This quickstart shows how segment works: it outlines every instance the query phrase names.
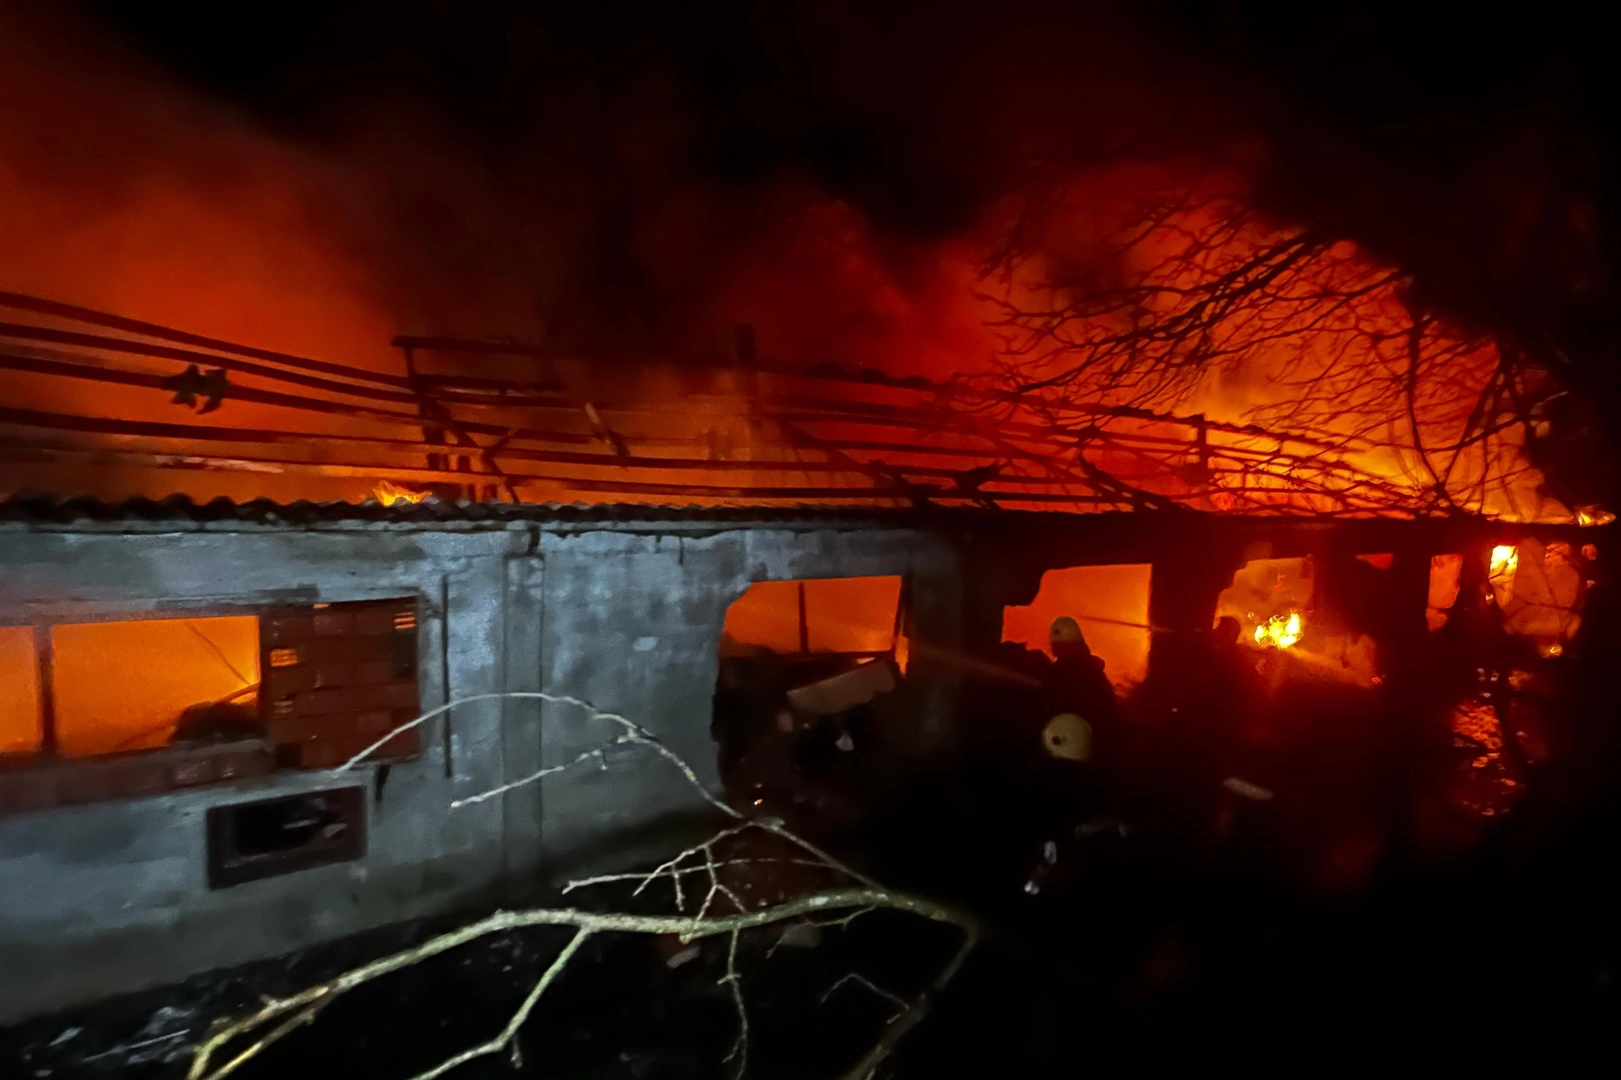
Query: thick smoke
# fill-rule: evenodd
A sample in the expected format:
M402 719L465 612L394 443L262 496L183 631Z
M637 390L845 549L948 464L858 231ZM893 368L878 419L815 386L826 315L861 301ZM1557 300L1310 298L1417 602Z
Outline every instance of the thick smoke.
M7 15L0 131L5 286L268 346L386 365L393 331L523 338L572 354L677 353L729 347L735 323L755 323L762 349L783 360L882 366L938 374L983 363L998 345L975 294L979 264L997 237L1004 203L1037 156L1057 147L1102 158L1133 151L1146 131L1162 131L1168 87L1119 27L1036 3L996 12L984 5L723 5L688 14L602 4L562 13L537 4L338 4L324 10L234 8L231 23L162 18L165 5L94 5L74 21L32 9Z
M1398 169L1374 155L1337 153L1317 103L1290 99L1287 80L1245 75L1243 50L1202 49L1145 20L1045 3L707 5L695 13L622 4L552 7L494 0L439 3L264 5L166 19L166 4L85 3L74 17L39 6L8 10L0 41L0 240L9 249L0 285L253 344L379 367L399 365L387 342L396 332L518 338L570 357L668 356L731 349L737 323L753 324L762 352L776 359L945 376L988 371L1028 325L997 304L1082 269L1082 285L1142 281L1158 238L1110 264L1108 251L1149 178L1166 172L1213 177L1256 219L1219 258L1305 222L1422 270L1404 296L1473 332L1479 293L1423 240L1378 225L1423 219L1396 197ZM1226 366L1182 403L1232 417L1277 396L1278 368L1304 344ZM1496 245L1500 280L1521 278L1547 245L1534 221ZM1501 201L1536 218L1536 170L1498 170Z

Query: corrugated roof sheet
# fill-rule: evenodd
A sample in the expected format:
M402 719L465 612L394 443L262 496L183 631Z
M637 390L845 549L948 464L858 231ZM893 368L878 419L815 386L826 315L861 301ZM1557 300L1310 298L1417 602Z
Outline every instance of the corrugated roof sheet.
M982 516L991 512L969 509L861 508L818 505L765 507L664 506L637 504L524 504L481 502L456 502L432 498L387 506L374 502L276 502L265 498L238 502L223 497L200 503L183 494L160 499L138 498L112 502L86 496L64 497L29 495L0 500L0 523L55 525L156 522L222 523L297 526L337 523L399 524L403 525L607 522L744 522L799 520L912 522Z

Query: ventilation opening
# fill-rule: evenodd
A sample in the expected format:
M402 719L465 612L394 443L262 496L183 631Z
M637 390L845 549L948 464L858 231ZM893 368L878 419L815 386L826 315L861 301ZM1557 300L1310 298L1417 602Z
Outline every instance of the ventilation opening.
M256 616L234 616L57 625L51 628L51 661L56 750L63 757L82 757L165 746L175 742L217 741L260 736L262 729L257 716L259 630Z
M365 789L351 787L323 792L277 798L212 808L208 812L208 865L210 888L222 888L268 877L359 858L365 851Z
M1151 566L1143 563L1065 568L1045 572L1034 601L1029 606L1011 606L1004 609L1002 640L1051 655L1050 632L1053 621L1066 615L1076 620L1092 653L1104 661L1106 676L1118 690L1139 684L1147 673L1150 638L1149 605Z

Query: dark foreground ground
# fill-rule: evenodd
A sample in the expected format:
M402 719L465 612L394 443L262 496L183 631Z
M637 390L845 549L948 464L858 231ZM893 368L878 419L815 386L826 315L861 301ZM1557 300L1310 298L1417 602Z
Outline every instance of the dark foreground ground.
M1607 801L1567 810L1532 833L1511 820L1464 856L1388 872L1356 895L1331 901L1272 885L1264 873L1196 864L1151 835L1099 842L1069 894L1037 902L987 886L961 858L963 835L934 818L901 824L893 870L906 884L975 905L988 918L987 940L889 1067L893 1076L1123 1076L1191 1066L1206 1075L1406 1077L1462 1074L1580 1076L1612 1057L1621 1008L1616 986L1621 900L1621 812ZM603 938L587 948L525 1026L517 1062L504 1056L465 1067L457 1076L692 1078L730 1076L725 1058L736 1031L720 943L672 970L647 938ZM407 1077L498 1030L565 933L545 930L488 939L357 991L237 1076ZM767 957L774 933L745 946L741 960L751 1019L750 1076L837 1077L883 1030L891 1005L853 983L826 992L850 970L902 995L920 988L953 946L949 933L902 917L873 915L825 936L817 948L783 946ZM375 933L300 955L0 1031L0 1077L176 1077L185 1075L188 1046L210 1021L431 934L439 926L415 925Z

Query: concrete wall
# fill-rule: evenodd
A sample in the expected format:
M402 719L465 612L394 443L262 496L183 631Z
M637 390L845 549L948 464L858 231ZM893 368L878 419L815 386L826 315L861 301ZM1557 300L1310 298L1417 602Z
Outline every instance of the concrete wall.
M487 531L365 526L309 530L185 525L53 531L0 525L0 622L101 617L176 609L203 612L278 601L331 602L416 595L422 601L420 684L423 707L474 694L542 689L581 697L646 725L714 782L709 726L720 631L726 608L755 579L912 573L920 637L955 641L960 633L960 578L952 546L933 535L903 530L508 526ZM702 801L672 767L652 761L615 761L609 770L581 770L452 812L449 802L564 761L602 742L605 727L577 709L522 700L465 705L425 730L422 759L393 769L371 813L365 858L212 892L206 885L204 820L210 805L334 785L329 774L286 774L235 787L0 817L0 1023L299 948L377 925L533 893L554 866L637 855L631 836L662 817L691 813ZM918 734L920 750L949 735L950 687L942 677L932 689ZM370 769L343 777L372 785Z
M960 635L957 557L945 543L916 532L751 529L696 536L593 532L542 538L546 580L540 683L643 722L712 781L715 756L709 732L721 630L727 608L755 580L903 574L912 576L919 637L952 642ZM626 836L639 825L692 807L687 781L669 764L648 760L631 799L613 770L582 770L561 775L545 786L542 828L544 852L564 867L578 870L581 860L595 869L594 853L621 859L640 854ZM546 705L543 710L542 758L547 767L568 761L601 742L605 725L574 708ZM949 737L950 681L923 661L911 674L934 695L922 711L912 744L924 753ZM617 833L627 840L601 852L600 838Z

